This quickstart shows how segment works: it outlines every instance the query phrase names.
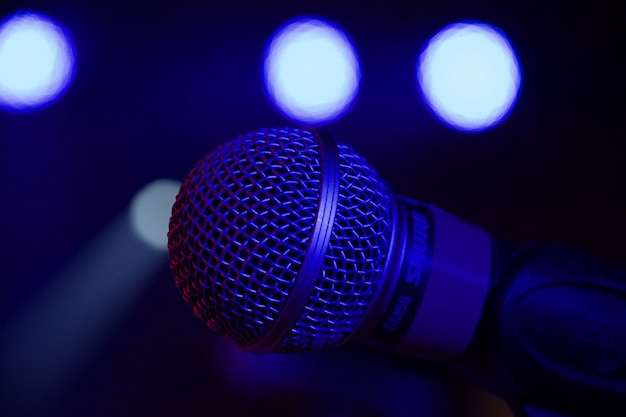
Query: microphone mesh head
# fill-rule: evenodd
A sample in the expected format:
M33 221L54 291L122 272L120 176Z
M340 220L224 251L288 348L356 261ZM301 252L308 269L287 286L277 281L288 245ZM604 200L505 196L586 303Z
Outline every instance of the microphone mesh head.
M317 214L322 180L322 160L317 136L307 129L267 129L242 135L220 146L198 162L183 183L173 207L169 235L170 266L177 286L194 311L210 328L232 339L245 348L251 348L263 339L282 311L286 301L298 283L298 276L307 252ZM322 269L301 315L289 333L274 350L281 352L306 351L339 344L358 327L381 279L391 242L392 226L392 194L373 169L349 147L338 144L340 171L338 205Z

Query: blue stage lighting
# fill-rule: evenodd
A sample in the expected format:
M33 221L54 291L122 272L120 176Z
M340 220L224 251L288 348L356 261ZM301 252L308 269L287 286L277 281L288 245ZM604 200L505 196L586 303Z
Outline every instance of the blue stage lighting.
M349 39L340 29L326 21L310 18L299 18L288 23L275 34L269 44L265 53L264 70L266 91L276 107L291 119L311 125L318 125L328 123L344 115L352 105L358 92L361 74L357 55Z
M122 323L167 262L167 252L146 243L144 236L138 237L132 227L132 214L125 210L91 240L85 242L69 261L45 280L45 284L19 303L6 320L0 321L0 386L1 408L7 407L9 411L0 415L23 416L51 416L50 411L76 395L72 388L80 378L85 366L99 354L114 330ZM150 211L140 208L141 213L151 217ZM167 224L160 226L165 233Z
M67 89L73 77L75 65L74 47L66 31L48 17L32 12L20 12L11 16L0 24L0 108L17 111L29 110L53 102Z
M487 129L500 123L509 113L516 100L521 82L521 72L516 54L508 41L501 32L486 24L465 22L451 25L445 28L433 37L419 57L417 73L418 82L426 102L440 119L453 128L464 131L479 131Z

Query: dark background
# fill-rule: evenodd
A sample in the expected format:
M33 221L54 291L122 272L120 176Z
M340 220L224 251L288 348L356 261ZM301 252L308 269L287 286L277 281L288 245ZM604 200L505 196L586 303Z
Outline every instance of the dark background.
M0 178L3 182L0 209L0 301L2 320L10 320L12 312L126 208L136 190L158 177L182 179L198 158L233 135L261 127L288 124L268 103L262 85L261 62L266 42L279 26L298 15L312 14L333 20L351 36L360 57L363 77L359 97L351 112L325 129L366 156L399 193L432 203L514 241L556 241L626 265L626 114L624 81L625 17L617 1L525 1L339 2L335 1L219 2L181 0L168 2L106 1L1 1L0 19L22 8L45 13L65 25L74 37L78 61L75 81L61 101L37 111L21 114L0 112ZM224 348L184 306L164 266L107 342L99 347L68 389L44 414L72 416L179 415L238 415L389 416L370 404L386 381L402 375L414 382L397 385L412 388L418 375L425 375L452 398L451 413L473 415L475 392L441 368L405 362L359 348L303 356L284 369L301 370L282 381L276 365L276 387L262 379L255 388L245 389L223 382ZM502 29L518 52L524 78L519 99L509 118L501 125L480 134L458 133L442 125L426 108L415 87L415 61L423 45L443 26L466 18L492 24ZM429 415L426 394L396 387L397 403L408 400L414 415Z

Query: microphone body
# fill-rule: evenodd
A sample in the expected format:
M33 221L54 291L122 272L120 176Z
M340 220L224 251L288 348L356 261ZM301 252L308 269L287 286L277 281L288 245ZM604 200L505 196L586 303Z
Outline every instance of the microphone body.
M295 352L315 350L359 340L398 353L448 362L477 384L515 404L527 404L568 413L573 416L626 415L626 269L558 246L514 245L435 207L395 195L360 155L316 130L288 129L267 129L241 136L221 146L199 162L182 185L173 208L169 236L170 265L178 288L195 313L212 329L238 343L242 348L256 352Z
M374 330L367 339L387 350L447 361L476 384L512 403L513 408L527 404L576 416L622 416L626 414L626 268L603 261L558 245L516 245L489 235L485 231L429 205L401 198L409 217L430 219L428 229L433 237L427 251L430 270L425 279L424 292L414 317L401 316L411 322L404 336L384 337L384 332ZM407 251L402 263L404 271L395 282L396 287L412 281L409 273L422 258L419 239L413 232L413 249ZM409 306L407 295L399 295L384 303L386 311L375 329L389 327L404 309L401 302Z

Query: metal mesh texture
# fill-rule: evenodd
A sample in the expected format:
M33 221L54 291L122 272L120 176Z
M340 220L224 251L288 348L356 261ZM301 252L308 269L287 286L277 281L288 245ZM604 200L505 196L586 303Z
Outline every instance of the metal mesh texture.
M178 288L195 313L214 330L234 340L243 347L250 347L262 340L276 319L295 285L306 254L317 212L321 183L321 163L317 138L308 130L288 129L267 129L241 136L219 147L200 161L184 181L173 208L169 235L170 265ZM323 268L299 320L276 350L283 352L305 351L338 344L358 326L381 278L391 239L391 194L374 170L350 148L339 145L341 176L337 212Z
M283 341L277 351L284 352L308 351L336 345L356 330L377 288L382 275L391 243L392 219L392 205L391 192L363 157L355 153L352 148L338 144L341 176L337 212L321 275L317 281L303 313L287 338Z
M170 264L177 287L196 315L205 321L210 328L244 346L254 345L264 337L270 326L277 317L295 282L307 249L317 209L321 177L319 146L315 137L308 132L291 129L280 130L268 129L253 134L243 135L222 145L199 161L182 184L172 211L168 244Z

